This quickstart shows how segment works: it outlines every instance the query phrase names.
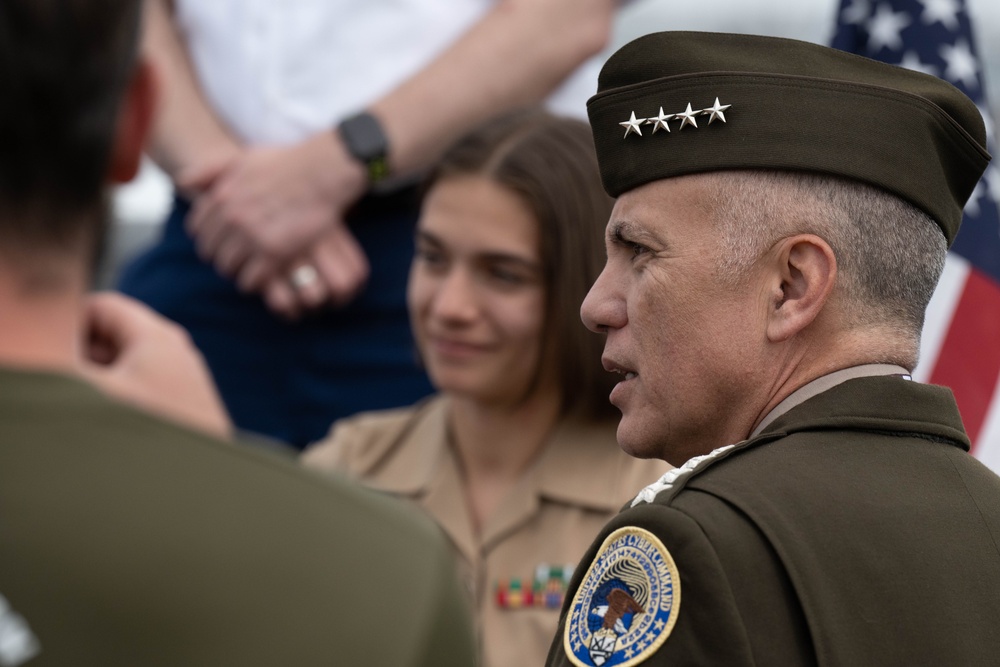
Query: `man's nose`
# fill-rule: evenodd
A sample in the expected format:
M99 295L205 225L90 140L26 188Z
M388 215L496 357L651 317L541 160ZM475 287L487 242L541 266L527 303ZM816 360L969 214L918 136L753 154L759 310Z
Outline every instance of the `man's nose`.
M616 281L613 274L606 265L586 296L581 306L581 319L587 328L597 333L606 333L608 329L623 327L627 320L625 302L616 286Z

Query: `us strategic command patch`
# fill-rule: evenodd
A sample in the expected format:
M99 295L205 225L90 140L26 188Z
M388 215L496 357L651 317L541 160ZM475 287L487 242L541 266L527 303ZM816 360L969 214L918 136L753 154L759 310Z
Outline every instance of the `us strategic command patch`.
M574 597L565 626L564 648L571 661L579 667L629 667L640 663L652 655L665 641L675 625L679 611L681 594L679 573L670 553L658 538L648 531L635 527L626 527L617 530L606 538Z

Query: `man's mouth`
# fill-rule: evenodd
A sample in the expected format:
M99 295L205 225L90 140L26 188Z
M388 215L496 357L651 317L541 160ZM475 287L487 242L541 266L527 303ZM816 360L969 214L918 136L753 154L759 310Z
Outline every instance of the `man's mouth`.
M602 359L603 366L607 371L625 376L623 381L631 380L637 377L637 372L620 365L613 361L606 359Z

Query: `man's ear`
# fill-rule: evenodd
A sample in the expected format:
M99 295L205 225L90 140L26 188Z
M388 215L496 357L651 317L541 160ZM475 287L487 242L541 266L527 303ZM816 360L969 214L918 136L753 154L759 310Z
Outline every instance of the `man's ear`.
M158 93L157 80L154 69L148 61L140 57L129 80L120 104L108 175L109 181L117 183L124 183L134 178L139 168L146 140L151 129Z
M775 247L771 259L772 297L769 306L767 329L768 339L773 342L780 342L788 339L805 329L819 316L833 290L837 274L837 264L834 252L826 240L811 234L801 234L781 240Z

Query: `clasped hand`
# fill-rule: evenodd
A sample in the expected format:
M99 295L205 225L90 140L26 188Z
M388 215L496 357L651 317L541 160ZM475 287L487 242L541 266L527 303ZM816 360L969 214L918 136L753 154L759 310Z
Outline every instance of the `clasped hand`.
M293 146L247 148L223 159L180 173L177 179L178 188L193 198L193 206L186 223L200 257L232 280L245 292L259 293L272 311L289 318L296 318L304 311L328 304L343 305L356 296L366 281L370 270L365 254L344 222L344 212L364 191L364 176L351 164L331 133L322 133Z

